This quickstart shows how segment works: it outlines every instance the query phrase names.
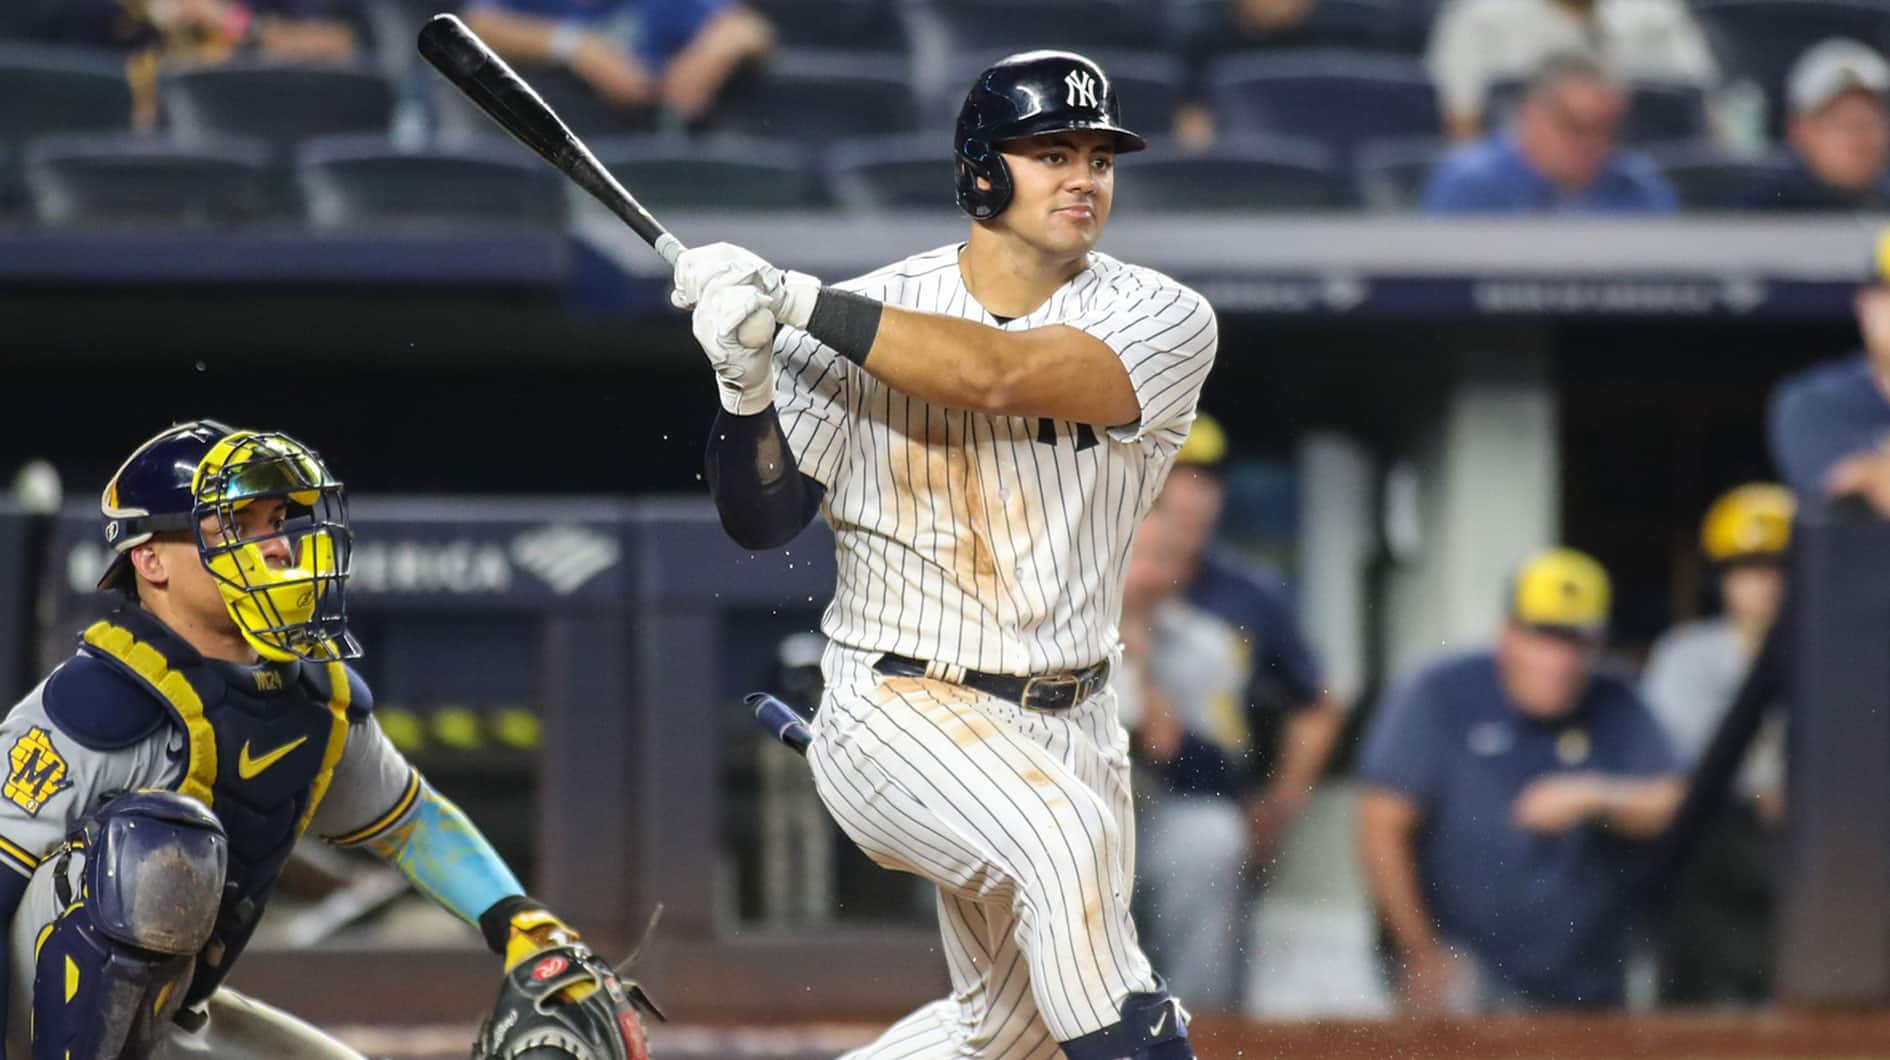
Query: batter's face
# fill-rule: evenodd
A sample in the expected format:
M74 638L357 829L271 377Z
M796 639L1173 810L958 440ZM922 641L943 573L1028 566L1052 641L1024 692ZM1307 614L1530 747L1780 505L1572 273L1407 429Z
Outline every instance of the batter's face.
M1112 205L1116 138L1113 134L1073 130L1008 142L999 146L1013 183L1012 199L992 224L1051 257L1070 257L1086 254L1098 242Z
M1499 638L1497 655L1502 684L1513 703L1524 715L1541 720L1553 720L1566 716L1575 706L1587 684L1591 666L1599 650L1597 640L1541 630L1510 621L1506 623Z

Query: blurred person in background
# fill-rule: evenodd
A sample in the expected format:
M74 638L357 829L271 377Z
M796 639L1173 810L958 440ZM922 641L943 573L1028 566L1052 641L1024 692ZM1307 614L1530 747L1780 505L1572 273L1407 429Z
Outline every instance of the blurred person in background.
M1236 1012L1244 999L1254 884L1305 807L1343 727L1344 713L1328 692L1282 587L1238 560L1210 547L1226 500L1221 471L1228 446L1221 426L1200 412L1156 503L1137 534L1128 569L1121 629L1134 697L1140 701L1139 722L1132 722L1139 759L1159 777L1158 793L1140 821L1138 872L1154 948L1174 990L1198 1010ZM1289 711L1279 765L1268 778L1257 759L1256 734L1269 726L1271 710Z
M1778 614L1785 592L1787 551L1795 507L1790 491L1774 483L1751 483L1726 492L1708 509L1701 530L1702 549L1715 571L1723 614L1674 627L1656 641L1642 680L1643 695L1673 743L1683 770L1694 771L1722 722ZM1770 996L1772 889L1771 860L1783 813L1783 730L1776 717L1748 756L1737 787L1740 799L1722 819L1683 878L1661 941L1661 999L1672 1004L1760 1003Z
M1794 167L1754 191L1746 205L1755 210L1798 211L1890 209L1890 66L1879 52L1857 41L1838 38L1825 41L1807 50L1790 71L1785 92L1791 113L1786 132Z
M1492 86L1528 77L1551 55L1580 51L1594 52L1628 80L1647 78L1692 82L1710 90L1718 83L1719 71L1704 34L1683 0L1450 0L1440 10L1432 32L1426 61L1439 96L1445 132L1451 139L1466 140L1482 135L1489 126L1486 111Z
M463 17L501 55L515 64L564 67L585 83L603 102L626 110L663 107L693 122L707 115L723 87L741 67L764 56L774 45L773 28L761 14L730 0L471 0Z
M1801 509L1823 510L1834 505L1861 505L1881 517L1890 519L1890 283L1890 230L1879 236L1872 266L1873 280L1858 291L1853 303L1865 349L1861 353L1825 362L1787 377L1774 391L1768 407L1768 439L1773 460L1796 496Z
M1189 148L1203 148L1214 142L1216 130L1212 112L1205 101L1205 76L1210 63L1226 54L1283 48L1321 47L1342 43L1326 39L1307 23L1319 0L1228 0L1223 4L1196 3L1176 6L1174 36L1182 77L1182 100L1174 116L1173 132L1177 140Z
M1425 666L1391 691L1370 726L1361 760L1360 851L1367 878L1390 943L1402 1006L1415 1013L1616 1006L1623 1003L1630 923L1618 915L1621 889L1642 842L1664 830L1684 791L1667 738L1631 685L1596 670L1611 593L1605 570L1585 553L1559 548L1536 553L1519 567L1509 586L1507 616L1493 649L1450 657Z
M1628 104L1625 87L1594 58L1577 52L1550 57L1533 78L1509 129L1455 148L1438 161L1422 200L1425 210L1439 214L1508 213L1669 213L1675 208L1676 195L1649 157L1617 146L1616 136Z
M364 8L350 0L67 0L43 6L25 35L49 43L105 48L125 53L133 97L132 126L143 130L155 127L157 120L157 71L160 63L204 64L251 56L279 62L328 63L349 61L362 53L370 30Z

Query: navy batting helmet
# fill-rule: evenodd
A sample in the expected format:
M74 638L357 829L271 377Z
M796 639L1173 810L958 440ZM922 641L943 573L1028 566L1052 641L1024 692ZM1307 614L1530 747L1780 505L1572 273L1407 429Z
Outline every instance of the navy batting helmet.
M98 584L99 588L128 590L135 584L129 553L161 532L188 531L243 637L264 657L276 660L348 658L359 653L347 631L343 586L347 577L352 540L342 488L313 450L283 434L240 430L213 420L198 420L170 427L139 446L105 485L100 502L103 538L116 554ZM284 504L280 524L238 533L239 511L264 498L279 498ZM275 560L263 548L279 538L286 547L270 545Z
M1012 181L998 146L1007 141L1060 131L1091 130L1115 134L1118 154L1144 149L1145 140L1122 126L1115 89L1103 70L1094 61L1073 52L1042 50L1011 55L981 73L967 95L957 120L955 141L957 202L972 218L986 221L1004 210L1012 195ZM979 188L980 177L990 185Z

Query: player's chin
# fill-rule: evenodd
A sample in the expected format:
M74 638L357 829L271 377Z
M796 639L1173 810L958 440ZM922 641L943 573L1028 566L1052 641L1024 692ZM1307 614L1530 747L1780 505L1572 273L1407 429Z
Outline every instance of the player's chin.
M1086 251L1092 248L1099 238L1103 228L1103 214L1072 211L1057 211L1052 215L1046 228L1046 240L1061 251Z

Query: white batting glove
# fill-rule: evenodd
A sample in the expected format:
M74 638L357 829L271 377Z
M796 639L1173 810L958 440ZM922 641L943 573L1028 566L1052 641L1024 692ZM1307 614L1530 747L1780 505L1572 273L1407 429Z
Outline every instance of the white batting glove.
M756 288L744 285L729 285L710 290L693 311L692 330L715 372L722 405L730 413L743 416L757 414L772 405L774 398L772 351L775 322L767 298Z
M672 305L686 310L699 304L712 291L725 286L745 285L762 292L776 321L805 329L821 285L819 279L803 273L783 271L746 249L728 243L718 243L686 250L677 260L674 274L675 288L671 296Z

